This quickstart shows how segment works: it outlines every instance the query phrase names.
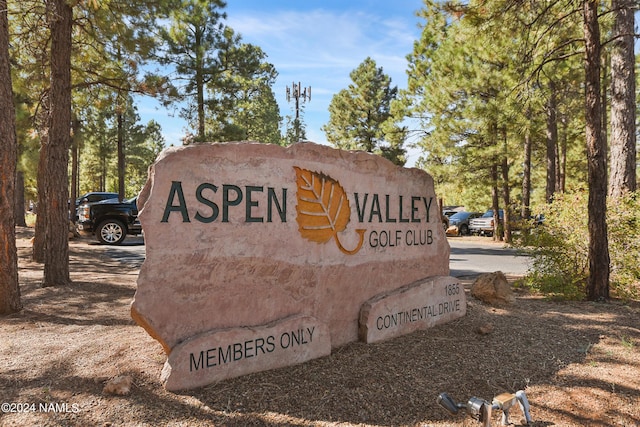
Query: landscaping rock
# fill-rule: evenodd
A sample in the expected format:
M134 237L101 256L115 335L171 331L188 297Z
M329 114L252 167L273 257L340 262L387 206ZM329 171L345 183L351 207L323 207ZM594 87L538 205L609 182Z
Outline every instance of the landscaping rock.
M471 288L471 295L476 298L484 302L493 306L497 306L511 304L516 301L512 290L505 276L501 271L491 273L485 273L478 276Z

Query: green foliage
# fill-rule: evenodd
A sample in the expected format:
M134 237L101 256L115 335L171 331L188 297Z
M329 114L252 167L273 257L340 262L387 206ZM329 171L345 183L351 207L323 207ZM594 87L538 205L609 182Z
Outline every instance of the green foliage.
M578 299L584 297L588 267L587 255L588 251L588 240L585 192L557 196L553 203L543 206L540 214L544 215L545 224L522 234L517 243L526 248L533 261L526 279L527 284L534 290L553 296L559 296L570 299Z
M78 191L106 189L117 191L116 147L111 128L114 111L131 100L125 99L131 93L154 94L161 90L164 78L148 75L143 82L140 66L148 59L154 40L149 34L157 30L156 20L162 17L160 8L174 9L164 1L115 2L108 0L100 2L72 2L74 16L72 38L72 108L74 116L74 139L78 142L80 167ZM46 2L26 0L9 3L12 46L14 82L13 86L18 114L17 131L20 148L20 169L24 171L26 199L37 200L36 175L40 146L44 141L40 138L48 133L48 96L50 81L48 59L50 55L50 32L48 27ZM130 165L127 170L136 173L132 169L146 170L151 161L147 158L144 165L135 166L138 154L126 153L134 157L126 160ZM136 139L136 127L126 129L135 133L125 136L129 148ZM126 192L137 191L127 187Z
M164 148L164 138L162 137L160 125L156 121L151 121L144 126L139 124L136 120L132 125L127 133L127 140L125 146L125 162L126 166L125 179L125 193L126 197L131 197L138 194L148 179L148 171L149 167Z
M196 141L206 140L205 119L205 87L221 77L223 70L221 50L227 48L229 39L225 38L225 25L220 21L226 17L222 10L226 5L223 1L189 0L179 0L179 6L169 13L169 27L161 27L158 59L161 64L172 67L176 71L172 80L174 88L169 93L167 103L187 101L187 106L181 109L181 116L193 124L196 131Z
M611 277L611 287L620 297L631 298L638 298L640 294L640 263L638 258L640 254L640 195L636 194L626 194L616 200L610 200L609 205L608 218L609 248L612 266Z
M488 26L468 13L463 19L451 19L447 7L435 2L425 2L425 8L419 15L426 19L420 43L414 44L414 51L409 57L409 82L407 91L402 94L413 117L419 118L423 128L430 130L417 141L424 153L418 164L429 171L437 185L446 185L453 182L466 188L482 183L481 194L489 195L492 183L489 169L503 155L516 150L513 144L520 141L511 138L504 140L512 146L498 143L497 133L499 129L510 135L514 132L507 126L514 122L512 111L508 108L513 102L515 75L514 58L510 55L518 41L512 36L502 38L499 29L490 32ZM443 193L454 194L457 201L461 193L454 188L447 188L442 194L447 204L457 203Z
M195 132L186 139L184 143L239 140L251 140L273 143L281 142L279 127L281 120L278 106L271 88L278 74L272 64L266 62L266 55L260 47L242 42L241 36L221 21L227 16L222 11L226 5L225 1L179 0L182 6L170 12L170 24L167 30L161 27L158 59L160 63L172 67L175 71L172 81L172 88L164 94L165 104L180 103L181 107L180 116L186 119Z
M117 150L117 119L114 111L104 110L87 109L84 113L84 127L80 129L81 135L80 142L80 177L79 194L91 191L118 191ZM129 106L123 113L124 123L125 180L125 197L133 197L139 192L147 179L148 168L155 160L157 156L164 147L164 140L161 134L160 125L154 121L142 125L136 110L131 104L129 98Z
M117 169L116 156L117 148L115 136L115 123L113 115L107 111L90 108L85 111L84 124L80 141L80 177L79 194L91 191L112 191L117 192ZM107 184L111 180L111 185Z
M285 133L283 137L280 145L287 146L307 139L306 132L306 125L302 118L304 111L304 105L300 105L299 110L299 117L297 118L288 115L285 119Z
M583 190L557 196L551 204L544 205L541 211L545 218L544 225L531 228L522 233L517 244L528 252L533 261L525 281L532 289L554 297L570 299L581 299L585 297L586 281L589 271L588 261L587 192ZM640 219L640 198L635 195L627 195L619 199L609 201L607 218L610 256L611 260L611 288L620 298L637 298L640 294L640 265L637 258L640 253L640 229L637 224Z
M211 96L207 104L207 122L212 130L212 140L223 141L251 140L261 142L278 144L281 139L279 127L282 120L272 87L278 75L274 66L266 61L267 55L258 47L251 44L241 43L241 38L235 35L231 29L227 28L225 35L227 41L224 56L223 71L219 79L212 80L208 86Z
M391 104L397 94L397 87L392 87L390 77L384 73L382 67L378 67L373 59L367 57L350 75L353 83L333 97L329 107L330 115L329 121L322 129L326 134L328 141L337 148L352 150L361 150L382 155L398 163L404 164L404 152L402 148L403 138L401 132L395 132L393 127L387 123L391 118ZM386 132L390 133L388 138Z
M544 201L545 171L546 114L543 106L550 95L548 81L554 79L556 91L560 151L566 153L567 189L585 182L583 92L580 78L584 73L580 56L576 54L576 41L581 39L579 15L565 12L565 3L527 2L509 7L502 1L466 2L444 2L425 0L418 16L423 19L421 36L408 56L408 86L398 96L413 123L419 123L417 146L423 150L417 165L430 173L446 204L462 204L469 209L482 210L490 206L492 181L488 168L506 158L509 166L508 184L513 193L510 201L524 202L519 197L523 182L524 146L525 134L532 140L531 197L528 206ZM504 184L500 176L498 186Z

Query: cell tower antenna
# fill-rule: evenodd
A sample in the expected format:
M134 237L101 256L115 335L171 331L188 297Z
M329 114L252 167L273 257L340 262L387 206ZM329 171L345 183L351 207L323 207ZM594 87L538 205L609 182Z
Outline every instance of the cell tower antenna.
M287 102L291 102L292 97L295 101L296 119L299 119L300 101L305 102L311 102L311 87L302 88L300 82L297 83L293 82L290 88L288 85L286 88L286 94Z
M311 86L306 87L302 89L300 81L297 84L293 82L290 88L288 85L286 88L286 96L287 102L291 102L292 97L295 101L295 106L296 140L300 139L299 138L298 131L299 124L300 102L311 102Z

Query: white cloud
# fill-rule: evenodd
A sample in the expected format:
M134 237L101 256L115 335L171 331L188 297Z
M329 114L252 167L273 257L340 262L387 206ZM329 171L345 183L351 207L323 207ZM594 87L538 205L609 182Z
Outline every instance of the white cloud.
M279 91L292 82L301 82L303 86L312 86L312 93L318 97L311 102L322 103L322 109L326 111L332 96L350 83L349 75L366 57L370 57L392 77L394 84L401 86L405 84L406 56L410 51L418 32L414 16L408 13L406 17L382 17L366 11L334 11L316 9L305 11L276 10L270 13L262 11L229 14L228 24L242 35L245 41L260 46L266 53L280 74L274 90L279 98Z
M229 16L229 25L242 35L245 41L258 45L265 51L280 73L287 74L294 71L313 74L328 73L342 76L348 81L348 74L354 69L369 55L386 71L387 67L392 68L394 73L405 69L405 56L409 53L418 32L413 15L402 18L385 18L361 11L356 12L350 11L336 12L317 9L310 11L276 11L271 14L260 13L259 17L252 14L238 14Z

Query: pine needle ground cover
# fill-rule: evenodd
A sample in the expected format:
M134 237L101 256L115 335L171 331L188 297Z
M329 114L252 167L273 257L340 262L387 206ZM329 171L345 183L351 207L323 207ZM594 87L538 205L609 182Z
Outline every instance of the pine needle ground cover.
M468 296L468 315L451 323L377 344L351 343L335 350L330 356L296 366L254 374L178 394L165 391L158 380L166 357L161 347L130 319L129 306L135 290L138 267L105 255L105 248L86 241L70 241L73 285L63 288L41 288L42 266L30 260L31 229L19 229L20 280L24 310L18 314L0 319L0 391L1 401L32 405L22 412L0 412L0 426L155 426L159 425L228 426L479 426L478 422L464 415L452 416L435 403L439 392L447 392L460 402L474 396L489 400L497 394L525 389L535 426L635 426L640 424L640 303L631 300L596 303L576 301L554 301L526 290L516 290L516 303L504 308L492 308ZM133 379L129 394L120 396L103 392L108 380L125 375ZM514 408L511 418L518 426L520 411ZM500 422L496 412L494 426ZM467 291L472 281L465 280Z

